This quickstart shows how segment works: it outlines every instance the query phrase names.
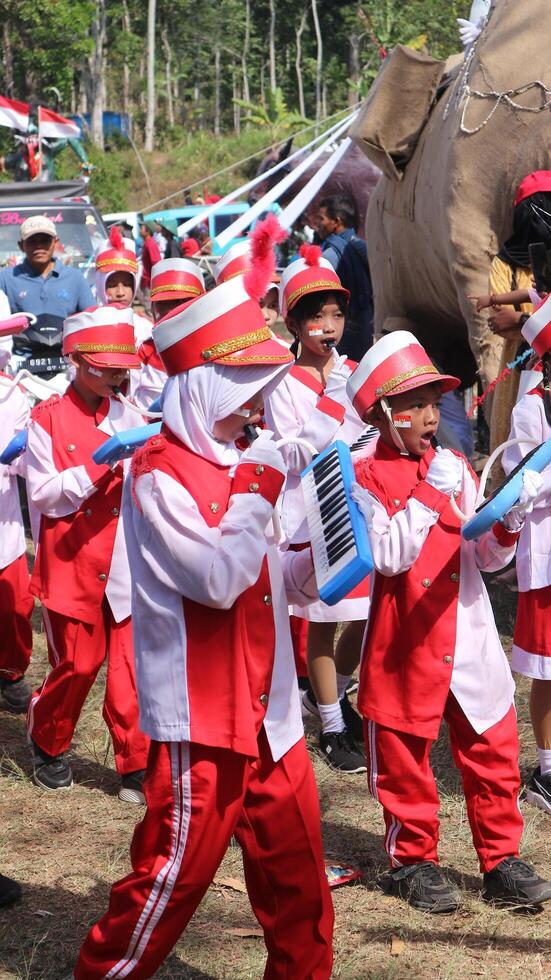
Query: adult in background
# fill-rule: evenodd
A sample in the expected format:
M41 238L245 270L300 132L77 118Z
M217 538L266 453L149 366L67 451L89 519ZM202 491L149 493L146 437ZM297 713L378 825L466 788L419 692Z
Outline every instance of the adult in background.
M65 318L73 313L82 311L94 303L92 292L83 274L73 267L64 265L54 254L59 241L54 223L47 216L35 215L28 218L21 224L19 246L25 257L22 262L12 268L0 269L0 290L6 294L11 313L28 312L38 315L49 314L56 317Z
M143 240L143 244L141 256L142 266L142 274L140 282L141 297L145 310L149 314L151 310L150 295L151 271L154 264L161 260L161 255L157 244L153 236L154 226L144 222L140 227L140 232Z
M157 222L165 244L164 255L164 259L182 258L182 251L178 239L178 226L176 220L167 218L164 222Z
M351 293L344 333L338 348L339 352L359 361L372 344L373 338L373 294L368 262L367 243L356 234L357 214L354 203L344 195L334 195L321 200L319 206L317 230L322 242L323 256L331 263L343 285Z

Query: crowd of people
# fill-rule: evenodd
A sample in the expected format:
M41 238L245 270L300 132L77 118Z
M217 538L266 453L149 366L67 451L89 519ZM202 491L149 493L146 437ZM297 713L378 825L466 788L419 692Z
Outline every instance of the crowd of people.
M32 406L7 373L0 377L0 415L5 438L26 431L24 451L0 470L0 692L5 708L26 713L34 781L41 790L66 793L73 786L70 745L84 703L104 661L107 665L103 715L112 740L121 802L147 807L131 843L132 872L113 885L108 909L87 934L74 969L75 979L154 976L201 902L233 836L241 847L248 894L267 946L266 978L329 978L332 970L333 908L324 859L317 788L303 733L303 714L317 719L319 754L343 775L365 774L369 791L382 806L388 868L380 887L426 913L449 913L461 906L462 893L438 864L439 798L429 756L443 719L448 725L454 762L460 771L485 901L536 909L551 898L551 886L520 855L523 821L518 802L521 785L513 676L502 647L481 573L506 569L516 554L520 595L514 642L513 668L533 679L531 708L539 760L528 787L528 800L551 815L551 647L545 622L551 587L548 538L551 519L549 476L526 468L518 501L475 542L462 537L458 510L473 513L478 481L464 453L438 445L441 401L457 391L460 379L441 373L414 335L401 329L373 342L373 303L365 243L357 236L351 203L340 197L321 200L317 243L306 244L280 274L273 251L284 235L272 213L217 261L210 291L197 264L180 254L175 229L161 229L170 249L161 259L151 228L144 227L143 280L153 320L135 310L139 268L133 243L115 231L96 256L95 302L74 275L65 284L55 256L55 229L37 215L20 227L24 262L0 276L11 314L50 301L63 319L63 353L69 366L66 392ZM332 468L321 459L312 500L302 492L301 472L338 440L348 446L355 475L346 492L367 536L373 568L333 606L319 598L320 569L347 561L349 507ZM515 439L504 465L513 470L529 446L551 437L547 384L551 354L551 299L520 324L545 378L518 402L510 424ZM93 454L113 435L145 424L158 398L163 426L127 459L97 464ZM32 652L31 613L39 600L51 669L35 692L24 679ZM36 556L29 580L18 481L24 479ZM21 894L14 880L0 877L0 904L10 904ZM358 682L357 711L348 697ZM512 299L490 294L488 306Z

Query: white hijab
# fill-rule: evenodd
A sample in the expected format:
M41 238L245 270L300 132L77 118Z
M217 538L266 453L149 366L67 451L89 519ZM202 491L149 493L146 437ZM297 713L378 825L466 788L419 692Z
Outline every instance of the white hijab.
M110 272L104 273L96 270L95 275L96 296L99 305L110 305L110 301L106 294L107 283L110 276L116 273L112 270ZM137 291L137 278L135 274L129 270L125 270L132 276L133 282L133 295L131 303L135 299Z
M258 392L263 391L265 398L275 388L289 368L289 364L245 366L235 367L213 363L199 366L169 378L164 387L162 397L163 420L174 435L195 453L219 465L233 466L239 461L240 453L234 442L222 443L214 438L213 431L215 422L225 418L252 399Z

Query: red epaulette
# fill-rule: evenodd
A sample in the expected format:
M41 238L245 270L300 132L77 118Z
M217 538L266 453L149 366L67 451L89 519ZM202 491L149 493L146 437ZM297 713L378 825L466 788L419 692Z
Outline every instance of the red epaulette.
M367 488L367 481L368 471L371 469L372 457L363 457L354 464L355 478L358 483L365 488Z
M152 471L154 468L153 456L166 444L166 435L160 434L152 437L139 449L133 455L130 469L133 480L135 480L142 475Z
M60 394L54 394L47 399L36 404L31 411L31 417L33 420L39 417L46 409L49 409L62 400Z

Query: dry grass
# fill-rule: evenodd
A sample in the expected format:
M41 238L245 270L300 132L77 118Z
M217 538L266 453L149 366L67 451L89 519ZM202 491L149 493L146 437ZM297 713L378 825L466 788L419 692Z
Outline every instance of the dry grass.
M364 883L336 891L335 978L383 980L410 978L551 978L551 910L530 918L488 908L479 899L480 880L456 773L451 762L446 736L435 745L434 764L442 799L441 860L459 879L466 893L465 908L452 916L427 917L378 892L375 881L383 867L380 808L368 797L364 777L343 777L329 771L317 757L313 759L320 792L325 843L328 855L362 867ZM61 980L70 970L87 929L106 907L110 883L128 869L128 846L138 810L117 800L117 780L111 768L112 758L101 715L101 680L84 710L73 747L73 762L78 785L70 794L41 794L28 779L30 768L22 718L0 711L0 791L1 797L0 868L23 883L23 902L0 914L0 977L4 980ZM240 980L262 976L264 949L261 939L237 939L223 930L256 924L245 894L212 885L186 933L158 974L158 978L228 978ZM523 853L550 877L551 873L551 820L543 814L524 805L526 824ZM527 685L521 681L518 700L524 777L533 765L534 749L527 711ZM510 642L512 606L510 593L495 587L493 597L506 642ZM44 637L37 634L31 677L34 683L43 677L46 662ZM239 849L231 847L219 874L242 878ZM405 942L399 956L391 955L392 936Z

